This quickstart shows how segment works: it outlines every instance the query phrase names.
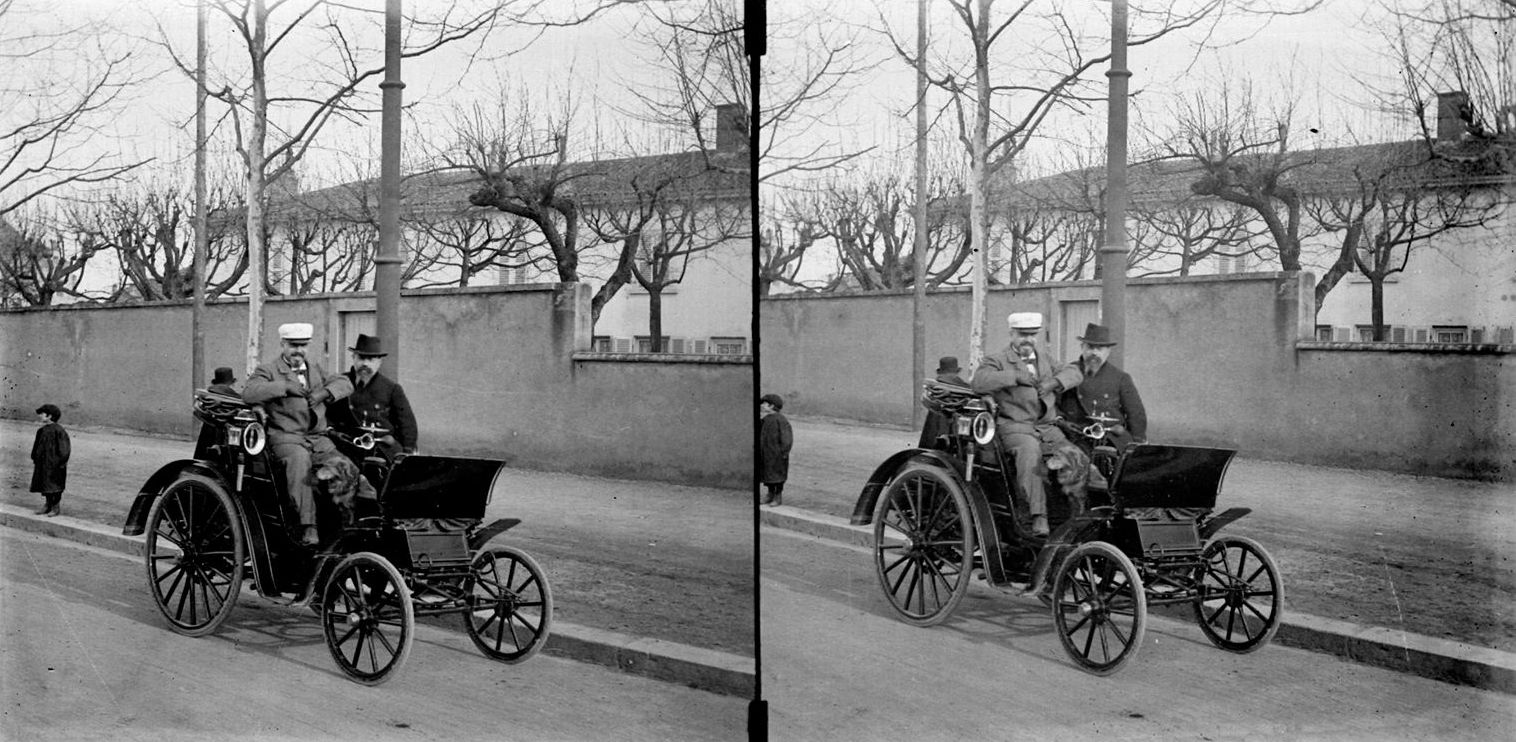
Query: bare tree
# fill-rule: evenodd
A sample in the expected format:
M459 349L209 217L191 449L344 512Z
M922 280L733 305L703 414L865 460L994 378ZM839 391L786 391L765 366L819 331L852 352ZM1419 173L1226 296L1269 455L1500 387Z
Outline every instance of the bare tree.
M1498 187L1482 182L1477 165L1433 157L1414 143L1400 143L1363 149L1370 155L1332 169L1349 173L1346 182L1310 201L1309 212L1328 232L1342 235L1332 265L1324 272L1315 290L1318 311L1326 296L1344 276L1356 270L1371 284L1371 319L1375 341L1387 340L1383 318L1385 280L1407 268L1413 252L1440 236L1455 230L1486 226L1505 207Z
M1193 163L1197 169L1189 187L1193 194L1242 206L1258 216L1273 241L1272 254L1284 271L1301 271L1301 244L1309 226L1302 220L1305 196L1295 184L1295 172L1312 165L1315 154L1291 149L1290 130L1294 107L1292 101L1265 113L1255 98L1250 80L1187 96L1175 112L1175 129L1158 136L1160 157Z
M912 67L923 66L931 85L948 93L948 108L959 139L968 155L969 230L976 257L973 272L969 367L974 368L983 354L985 298L988 281L989 195L993 179L1022 153L1043 122L1057 110L1082 111L1101 96L1091 89L1087 75L1110 59L1107 26L1083 24L1060 6L1034 9L1030 0L1001 3L997 13L996 0L949 0L956 30L968 50L963 56L918 61L914 52L890 34L896 53ZM1195 25L1221 6L1219 0L1163 9L1153 13L1136 12L1128 44L1135 48ZM991 73L1007 74L1005 68L992 69L992 60L1012 53L1017 61L1014 82L995 82ZM1020 44L1010 52L1002 51L1011 44Z
M808 284L799 278L805 264L806 257L814 255L813 248L825 235L812 223L794 218L788 199L771 198L768 202L760 201L759 261L756 280L758 297L768 296L776 286L787 286L806 291L833 291L841 284L842 273L835 273L827 280L818 284Z
M422 286L454 285L468 287L478 274L494 269L524 270L529 268L541 270L541 262L546 252L535 238L536 233L528 220L502 215L495 217L481 215L477 209L467 207L452 211L416 217L410 224L420 239L435 246L435 258L430 268L442 270L444 276L457 278L432 280L419 278L413 285Z
M143 300L185 299L193 295L195 282L193 260L192 197L177 186L150 183L143 186L120 186L105 194L104 200L79 203L67 209L67 228L80 246L95 250L108 249L114 252L128 296ZM213 297L226 293L241 280L247 268L246 253L230 239L228 222L218 219L208 235L206 294ZM234 187L228 184L210 190L211 207L224 213L228 207L241 207Z
M803 134L835 123L848 115L844 107L845 93L862 77L859 73L882 61L869 56L858 42L860 32L852 22L816 22L817 7L802 7L802 14L788 16L770 15L767 25L769 59L763 64L759 84L762 100L757 129L758 180L768 188L791 178L812 176L856 159L874 149L870 146L854 146L845 137L819 142ZM775 62L780 53L787 53L782 63ZM750 112L754 109L750 101L745 101Z
M491 110L479 105L466 112L457 111L459 141L455 151L446 155L448 166L467 169L477 175L483 185L468 197L470 204L492 208L531 223L541 237L559 281L574 284L581 280L581 262L586 252L600 241L582 225L583 208L575 187L579 182L600 178L596 166L568 162L568 125L572 118L572 106L539 122L528 106L522 105L513 110L502 99ZM633 253L623 245L615 257L614 267L592 299L592 318L597 320L601 309L632 278Z
M293 170L333 119L356 121L376 111L370 94L365 95L360 86L383 75L384 66L367 67L364 61L375 59L383 37L382 14L360 10L339 2L271 0L207 0L240 40L247 65L214 71L208 93L227 107L246 174L246 241L250 256L248 342L246 364L248 373L258 364L263 324L262 301L265 288L267 188ZM421 4L422 13L405 19L407 34L401 58L414 58L467 38L484 35L502 19L510 0L469 8L460 3ZM192 78L196 72L162 32L163 44L183 73ZM290 83L288 94L269 90L273 79ZM316 58L307 53L312 48L326 50L331 56ZM309 34L320 40L311 44Z
M63 194L82 186L113 180L147 163L88 146L100 127L115 112L125 92L138 80L132 68L134 51L118 49L102 28L90 23L76 23L59 29L55 24L63 15L50 8L29 9L12 0L0 0L0 59L6 63L6 81L0 84L0 218L44 196ZM53 69L54 65L82 66L82 73Z
M1365 74L1360 76L1376 102L1372 104L1408 118L1420 129L1423 140L1432 145L1443 136L1435 128L1439 93L1461 92L1467 95L1460 113L1462 126L1477 156L1498 160L1495 166L1509 172L1516 167L1516 82L1512 82L1516 64L1516 0L1400 0L1390 5L1387 20L1375 20L1384 43L1380 47L1391 60L1396 74L1391 82ZM1469 150L1460 151L1456 142L1439 142L1444 146L1433 153L1438 156L1469 157Z
M1188 193L1184 198L1176 203L1139 202L1132 205L1133 222L1141 229L1133 232L1132 266L1145 268L1141 276L1167 275L1189 276L1196 265L1213 258L1241 258L1271 251L1258 240L1265 232L1251 209L1234 204L1218 203Z
M910 215L915 199L911 183L897 170L862 174L838 174L811 188L812 194L791 196L789 214L812 239L829 238L836 252L842 282L866 291L902 289L915 285L914 222ZM939 286L956 280L970 254L966 231L960 228L963 220L963 193L961 180L944 175L933 178L929 192L928 242L925 278L927 286Z
M0 294L5 306L49 306L60 296L70 296L81 299L110 299L119 294L116 290L103 297L91 296L79 290L85 268L97 254L107 248L103 245L83 244L70 239L58 216L34 205L11 211L6 217L0 218Z

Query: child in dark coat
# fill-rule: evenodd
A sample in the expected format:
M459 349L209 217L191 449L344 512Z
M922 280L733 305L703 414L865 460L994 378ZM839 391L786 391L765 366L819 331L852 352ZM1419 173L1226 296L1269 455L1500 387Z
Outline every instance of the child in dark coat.
M37 431L31 456L35 467L29 491L42 494L45 499L44 505L36 514L50 517L59 515L61 498L66 485L67 465L70 455L70 442L68 434L58 423L61 416L60 408L52 404L44 404L36 410L41 427Z
M782 398L774 394L765 394L760 400L760 478L767 491L760 501L762 505L781 506L784 484L787 479L790 452L792 447L793 437L791 425L780 411L783 406Z

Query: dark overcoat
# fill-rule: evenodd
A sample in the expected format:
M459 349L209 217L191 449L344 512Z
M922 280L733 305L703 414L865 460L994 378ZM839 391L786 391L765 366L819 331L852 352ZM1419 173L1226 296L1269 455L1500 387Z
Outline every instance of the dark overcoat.
M57 422L51 422L39 427L35 437L31 457L34 464L34 470L29 491L40 493L62 493L66 485L67 465L71 452L69 435Z
M389 429L400 445L407 452L414 450L418 444L418 428L412 408L401 385L391 380L380 372L376 373L366 385L360 386L355 370L349 370L345 375L355 390L348 397L333 404L329 412L330 423L339 428L355 428L360 425L378 425Z
M921 448L935 448L939 437L952 434L951 421L947 415L928 408L918 445ZM965 387L969 387L969 383L961 378L958 374L940 374L935 378L939 382Z
M786 482L789 466L789 456L793 443L793 437L791 425L782 413L775 411L762 418L760 428L760 473L762 484L777 484Z
M1127 430L1127 436L1113 436L1113 443L1120 447L1135 440L1147 440L1147 420L1144 406L1130 375L1111 363L1105 362L1091 375L1086 368L1082 383L1077 388L1066 391L1060 396L1059 407L1064 418L1080 426L1088 425L1091 415L1101 414L1119 419Z

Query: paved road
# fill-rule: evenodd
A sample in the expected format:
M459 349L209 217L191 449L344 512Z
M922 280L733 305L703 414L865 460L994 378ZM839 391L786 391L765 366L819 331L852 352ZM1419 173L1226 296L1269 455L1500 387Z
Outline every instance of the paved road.
M1516 484L1481 482L1264 461L1241 457L1229 468L1218 507L1249 506L1254 513L1227 527L1227 532L1254 537L1275 557L1283 575L1291 611L1516 652L1516 522ZM901 430L794 417L795 445L784 504L846 519L874 467L891 454L915 444L916 434Z
M420 625L410 659L393 680L371 688L347 681L329 657L315 614L244 595L228 624L214 636L196 639L171 633L144 592L140 561L114 553L0 528L0 618L4 648L0 662L0 740L86 740L161 742L210 740L492 740L740 740L744 730L747 701L624 674L612 669L541 655L517 666L485 660L461 633Z
M598 478L507 468L500 474L487 516L521 518L522 523L501 538L537 556L553 585L559 620L635 636L645 636L748 657L754 655L752 503L748 492ZM74 448L63 507L66 514L119 528L141 484L160 466L192 454L194 446L187 441L99 430L70 430ZM15 420L0 420L0 501L34 509L41 497L27 492L31 468L28 456L36 424Z
M1192 624L1160 617L1151 618L1145 643L1130 665L1111 677L1099 678L1077 670L1063 653L1046 608L1033 599L1011 596L977 583L948 623L929 629L911 627L893 618L877 589L868 552L766 527L761 537L762 689L769 703L771 739L796 741L1024 739L1047 740L1487 740L1505 738L1516 725L1516 697L1447 684L1275 645L1249 655L1232 655L1212 648Z

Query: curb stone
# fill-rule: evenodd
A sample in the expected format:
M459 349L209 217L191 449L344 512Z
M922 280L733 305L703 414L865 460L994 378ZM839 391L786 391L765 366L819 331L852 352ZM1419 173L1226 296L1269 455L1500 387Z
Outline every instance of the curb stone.
M662 640L639 637L555 620L547 645L541 650L549 655L616 668L627 673L728 696L751 697L756 687L755 659ZM116 529L65 515L45 518L0 502L0 526L62 539L135 557L142 556L145 538L125 536Z
M1282 645L1338 656L1346 660L1450 683L1516 695L1516 654L1471 645L1454 641L1287 611L1274 640ZM787 506L759 508L761 523L767 527L796 532L852 547L872 548L872 529L867 526L855 526L840 518Z

